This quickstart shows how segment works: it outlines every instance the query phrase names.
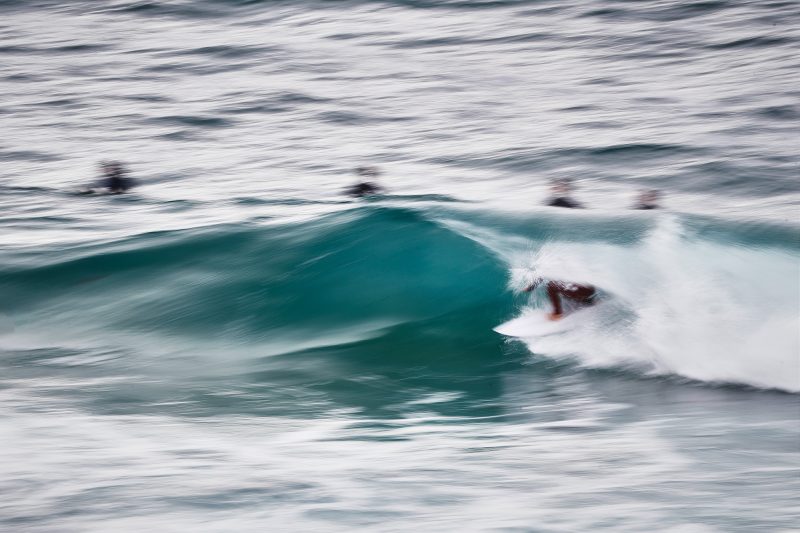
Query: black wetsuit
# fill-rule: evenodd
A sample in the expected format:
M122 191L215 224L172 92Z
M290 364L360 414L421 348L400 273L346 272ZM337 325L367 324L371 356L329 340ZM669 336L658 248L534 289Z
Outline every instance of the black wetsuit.
M550 199L546 205L555 207L574 208L583 208L583 205L567 197L557 197Z
M112 193L123 193L128 191L131 187L130 179L125 176L123 171L119 169L115 169L106 174L106 177L104 181L104 186Z
M355 185L347 189L347 194L356 197L360 197L377 194L381 192L381 188L377 185L369 182L363 182Z
M633 209L642 210L647 210L658 209L658 206L654 204L639 204Z

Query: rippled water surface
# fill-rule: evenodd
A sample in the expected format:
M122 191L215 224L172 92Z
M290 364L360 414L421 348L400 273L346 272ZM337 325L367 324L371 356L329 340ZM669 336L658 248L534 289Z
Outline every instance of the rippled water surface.
M0 344L0 529L11 531L352 531L789 531L797 527L800 483L800 184L798 180L800 7L793 1L390 1L298 2L227 0L0 2ZM540 337L524 324L548 303L543 294L520 291L536 275L596 284L604 300L572 328ZM76 195L94 180L101 159L124 160L138 186L128 195ZM358 165L378 165L387 194L356 202L342 194ZM586 211L544 207L549 181L571 178ZM647 212L630 210L639 190L661 189L664 209ZM494 329L515 319L519 338L501 336Z

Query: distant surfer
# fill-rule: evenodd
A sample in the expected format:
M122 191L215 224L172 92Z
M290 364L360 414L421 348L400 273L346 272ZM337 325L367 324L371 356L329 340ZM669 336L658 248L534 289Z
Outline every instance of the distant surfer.
M650 210L659 208L658 202L660 195L659 191L654 189L642 191L639 196L636 203L633 208L639 210Z
M131 189L132 185L131 179L127 177L127 172L122 163L117 161L106 161L101 163L101 168L103 175L103 184L111 194L117 194L124 193Z
M346 194L353 197L361 197L379 194L383 192L383 188L371 180L375 180L380 174L379 168L372 166L363 166L355 169L356 173L362 180L346 189Z
M552 195L545 205L556 207L573 208L581 208L585 207L570 196L573 188L569 179L558 179L551 182L551 190Z
M546 283L547 293L553 309L548 315L549 320L558 320L562 318L564 313L562 298L580 307L587 307L596 304L597 291L594 286L587 284L580 284L571 282L557 281L552 280L546 281L540 278L535 281L523 289L526 292L531 292L542 283Z
M110 194L119 194L127 192L133 187L133 181L127 175L127 171L122 163L117 161L103 161L99 164L102 176L92 187L80 192L83 194L91 194L95 193L94 187L105 188Z

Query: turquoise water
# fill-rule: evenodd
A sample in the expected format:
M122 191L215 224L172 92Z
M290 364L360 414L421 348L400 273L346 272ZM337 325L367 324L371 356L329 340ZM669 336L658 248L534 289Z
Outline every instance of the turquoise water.
M800 457L800 238L797 169L797 6L792 2L490 2L253 2L215 1L103 2L0 2L0 108L5 134L0 144L0 459L0 527L10 531L204 530L366 531L789 531L797 526ZM493 328L548 304L520 290L536 275L595 283L606 300L577 328L549 337L506 338ZM140 186L125 196L76 196L104 157L126 160ZM354 166L379 164L387 195L356 202L342 195ZM584 211L543 207L550 178L573 177ZM644 212L629 209L638 190L651 187L664 191L664 210Z

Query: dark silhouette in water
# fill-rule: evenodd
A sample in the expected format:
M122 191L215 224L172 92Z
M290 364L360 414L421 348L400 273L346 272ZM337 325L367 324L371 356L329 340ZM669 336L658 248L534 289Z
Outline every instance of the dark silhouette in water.
M102 177L90 187L79 192L79 194L95 194L95 187L106 189L108 193L115 194L119 194L127 192L133 187L133 180L127 176L127 171L122 163L117 161L104 161L99 164L102 175Z
M548 297L551 303L553 311L547 315L550 320L558 320L563 317L564 311L562 303L563 298L581 307L586 307L594 305L597 294L596 288L593 285L551 280L546 282ZM546 280L537 279L523 290L526 292L530 292Z
M380 174L378 167L359 167L355 169L356 173L362 180L348 188L346 192L347 195L355 197L362 197L383 193L383 188L369 179L376 179Z
M641 192L633 208L640 210L651 210L661 208L658 204L660 193L658 190L653 189Z
M551 183L551 190L552 195L545 205L556 207L573 208L583 208L583 205L570 197L573 188L571 182L566 179L559 179L561 180L556 180Z
M124 193L131 189L132 185L131 181L126 175L126 171L122 163L115 161L101 162L101 169L103 173L103 185L110 193L117 194Z

